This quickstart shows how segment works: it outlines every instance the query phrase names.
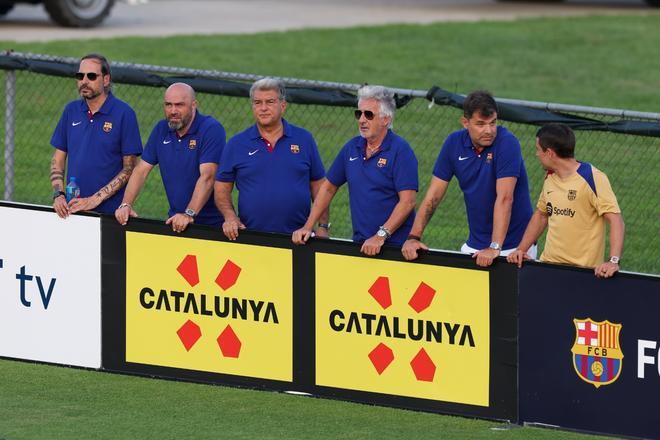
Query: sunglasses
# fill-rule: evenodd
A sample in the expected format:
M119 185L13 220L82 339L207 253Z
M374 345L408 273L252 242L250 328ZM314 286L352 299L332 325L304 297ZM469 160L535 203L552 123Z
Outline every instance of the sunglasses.
M355 110L354 114L356 120L359 120L363 114L367 120L372 120L374 119L375 115L372 111L368 110L363 111L361 110Z
M76 74L75 72L75 77L78 81L82 81L85 77L86 76L91 81L95 81L100 75L100 74L93 72L87 72L89 73L81 72L77 72Z

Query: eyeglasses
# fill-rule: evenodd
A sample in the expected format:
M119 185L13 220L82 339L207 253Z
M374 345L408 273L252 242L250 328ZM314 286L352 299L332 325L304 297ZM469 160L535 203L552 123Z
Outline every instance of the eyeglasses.
M86 76L91 81L95 81L99 76L99 74L94 72L87 72L89 73L81 72L76 72L75 77L78 81L82 81L85 77Z
M354 114L356 120L359 120L363 114L367 120L373 120L375 116L374 112L373 112L369 110L361 111L363 110L355 110Z

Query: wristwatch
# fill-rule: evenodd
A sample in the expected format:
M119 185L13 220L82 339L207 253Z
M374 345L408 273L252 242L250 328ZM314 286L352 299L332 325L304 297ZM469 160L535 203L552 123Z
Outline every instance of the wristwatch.
M609 262L615 264L619 264L620 262L620 257L618 256L611 256Z
M184 212L184 214L194 219L195 218L197 214L193 209L189 208L187 208Z
M490 243L489 248L491 249L500 251L501 249L501 245L498 243L493 241L493 242Z
M53 193L53 200L61 196L65 196L66 194L65 192L57 190L56 189Z
M379 229L376 234L379 237L385 238L386 240L390 238L391 236L391 234L389 230L383 226L380 226Z
M331 226L331 223L320 223L320 222L316 225L320 228L324 228L323 229L329 230Z

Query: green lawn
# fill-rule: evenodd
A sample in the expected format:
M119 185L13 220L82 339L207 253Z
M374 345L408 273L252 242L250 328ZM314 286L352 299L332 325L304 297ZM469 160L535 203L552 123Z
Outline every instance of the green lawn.
M559 431L524 427L501 431L491 428L502 427L501 423L402 410L277 393L152 379L4 360L0 360L0 440L63 439L175 439L179 438L214 439L224 438L241 439L267 438L344 439L372 438L377 439L427 439L432 438L455 439L586 439L599 437Z
M21 51L77 57L91 51L104 52L111 60L357 83L379 83L394 87L427 89L435 84L463 94L475 88L489 88L496 96L514 98L657 112L660 99L660 57L651 56L660 40L660 13L654 12L647 15L534 19L507 22L455 23L369 27L333 30L310 30L249 35L139 38L31 43L0 42L0 46ZM618 197L627 226L623 269L660 274L658 215L658 170L660 166L660 139L601 132L578 132L577 156L606 172ZM64 103L76 97L73 80L21 72L17 76L17 153L14 166L16 181L15 200L49 204L51 191L46 173L52 149L47 145ZM419 161L420 195L425 191L442 139L459 127L460 111L438 106L429 109L425 100L416 100L396 113L395 130L411 142ZM316 136L326 168L347 139L357 134L350 109L292 104L287 113L287 119L310 130ZM461 192L454 183L427 230L424 239L434 248L457 249L468 235ZM118 84L114 92L136 108L144 141L161 114L162 89ZM230 136L252 123L246 99L199 95L200 111L218 117ZM537 126L503 123L520 138L530 180L531 196L534 204L543 181L543 171L534 156L534 136ZM137 206L142 217L164 218L167 206L157 171L151 176ZM341 190L332 206L333 235L350 238L351 229L346 190ZM0 121L0 138L4 136L4 121Z

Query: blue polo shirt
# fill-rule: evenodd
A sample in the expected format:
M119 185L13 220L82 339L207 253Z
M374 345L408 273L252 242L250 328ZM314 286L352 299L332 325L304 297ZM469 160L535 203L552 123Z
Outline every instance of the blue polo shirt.
M389 129L379 151L369 159L365 159L366 139L360 136L353 138L346 143L335 159L326 177L333 185L338 186L348 182L349 197L353 230L353 241L362 242L374 235L390 216L399 199L398 192L405 190L418 190L418 164L414 152L406 140ZM405 221L385 243L399 246L406 240L414 221L415 215L414 210Z
M326 173L312 134L283 120L284 133L270 153L265 140L260 135L256 124L231 138L223 151L216 179L222 182L235 182L238 192L238 211L240 219L248 229L289 234L303 226L310 214L311 196L310 182L322 179Z
M493 210L496 197L496 180L500 178L517 177L509 226L502 248L507 249L515 248L521 240L532 213L532 207L529 192L528 179L521 151L520 143L514 135L504 127L498 126L495 140L491 146L484 149L479 155L474 151L467 129L456 131L448 136L439 154L432 175L449 182L453 175L457 177L459 185L463 192L469 228L469 236L466 244L475 249L483 249L488 247L492 240L493 218Z
M159 165L161 175L170 207L168 213L170 217L178 213L183 213L187 207L192 197L196 183L200 176L200 165L206 163L218 163L225 144L226 136L223 126L212 117L197 112L189 130L183 137L179 137L175 130L169 128L165 119L158 122L152 131L143 153L142 160L152 165ZM195 218L195 223L200 224L218 226L223 222L222 217L215 206L213 192Z
M51 138L51 146L67 153L67 181L72 177L76 177L81 197L89 197L96 193L113 179L123 168L123 156L139 155L143 152L136 114L130 106L109 93L102 107L90 118L86 101L82 99L71 102L66 106ZM122 187L118 192L98 206L95 211L112 215L123 199L125 187Z

